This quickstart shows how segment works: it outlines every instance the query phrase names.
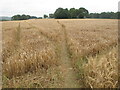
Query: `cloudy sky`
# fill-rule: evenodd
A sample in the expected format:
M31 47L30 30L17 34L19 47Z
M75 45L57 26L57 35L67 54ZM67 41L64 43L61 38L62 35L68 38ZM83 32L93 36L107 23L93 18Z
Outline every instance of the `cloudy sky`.
M89 10L89 12L95 12L112 11L114 12L118 11L118 1L120 0L1 0L0 5L1 3L0 8L0 16L12 16L16 14L27 14L40 17L41 16L43 16L45 14L54 13L54 11L59 7L66 8L70 9L68 8L78 8L83 7Z

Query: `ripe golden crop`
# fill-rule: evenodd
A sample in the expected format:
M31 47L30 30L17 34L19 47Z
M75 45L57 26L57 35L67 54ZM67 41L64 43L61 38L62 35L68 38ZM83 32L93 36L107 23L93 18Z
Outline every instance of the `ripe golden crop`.
M40 71L44 72L46 75L43 74L39 75L37 74L36 78L38 78L42 76L46 76L45 79L40 82L39 83L46 82L40 87L46 87L44 86L50 87L56 85L62 86L62 84L58 84L55 82L65 82L63 78L67 77L68 76L64 76L64 72L62 73L60 69L71 65L67 65L63 67L62 66L64 59L63 57L68 56L67 57L67 58L71 63L74 70L72 71L76 71L79 76L77 78L83 81L85 85L83 86L88 87L94 88L111 87L117 87L117 78L114 77L118 77L117 72L117 51L118 37L117 20L97 19L59 19L36 19L34 20L14 21L2 22L3 26L3 32L2 30L3 39L2 43L3 47L2 47L3 69L3 77L9 78L8 82L5 81L3 85L4 86L6 86L11 87L11 83L15 86L20 84L19 81L23 81L25 84L23 85L27 85L28 81L31 82L28 79L26 80L27 75L32 75L29 77L35 77L36 73ZM64 55L62 51L62 49L66 50L66 53L69 55ZM13 83L17 81L17 84ZM51 86L49 86L51 82L52 82ZM24 82L25 79L27 83ZM105 54L106 55L102 55L100 54ZM100 57L99 59L98 61L98 57ZM54 80L53 76L55 76ZM65 47L63 46L66 45ZM37 84L38 85L38 81Z

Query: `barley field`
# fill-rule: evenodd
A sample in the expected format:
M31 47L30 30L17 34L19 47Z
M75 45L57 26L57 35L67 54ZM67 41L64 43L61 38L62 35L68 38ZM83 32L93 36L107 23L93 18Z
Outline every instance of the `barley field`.
M2 79L3 82L2 87L4 88L60 88L118 88L118 80L120 77L118 73L118 21L114 19L30 19L32 20L14 21L6 21L2 22Z

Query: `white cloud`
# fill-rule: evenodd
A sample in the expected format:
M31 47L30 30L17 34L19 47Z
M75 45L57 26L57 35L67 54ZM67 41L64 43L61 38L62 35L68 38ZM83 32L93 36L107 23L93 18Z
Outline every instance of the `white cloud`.
M90 11L91 12L97 12L108 11L112 11L116 12L118 9L118 1L120 0L1 0L0 11L0 16L11 16L17 14L28 14L38 16L43 16L43 14L45 14L54 13L54 12L58 7L69 8L75 7L76 8L84 7Z

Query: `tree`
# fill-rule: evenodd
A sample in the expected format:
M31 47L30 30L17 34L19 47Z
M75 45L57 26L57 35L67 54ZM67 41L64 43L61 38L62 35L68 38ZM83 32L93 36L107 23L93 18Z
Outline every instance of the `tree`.
M37 17L35 16L30 16L30 19L37 19Z
M119 20L120 18L120 12L115 13L117 14L116 16Z
M79 8L78 11L79 15L78 13L78 18L83 18L87 17L89 13L87 9L83 8Z
M29 19L38 18L36 16L32 16L23 14L24 15L14 15L12 18L12 20L25 20Z
M62 19L75 18L82 18L87 17L89 13L87 9L83 8L79 8L79 9L72 8L69 10L66 8L67 9L59 8L55 11L54 16L55 18Z
M68 19L72 17L71 16L68 9L66 9L68 8L64 9L64 14L66 15L66 19L67 17Z
M71 19L72 18L77 18L77 10L75 8L71 8L69 11Z
M49 18L54 18L54 14L49 14Z
M28 17L24 14L23 14L20 19L21 20L26 20L27 18Z
M14 15L12 18L12 20L20 20L21 16L19 15Z
M44 18L47 18L48 16L49 15L44 15Z
M30 19L32 17L30 15L26 15L26 19Z
M42 19L42 17L38 17L38 19Z
M62 17L63 8L59 8L55 11L54 16L57 20L57 18L62 18L63 16Z
M67 8L66 9L60 8L59 8L55 11L54 16L56 19L65 19L70 18L70 16L69 12Z
M88 17L89 18L99 18L112 19L117 19L118 17L118 13L110 12L103 12L99 13L90 13Z
M91 13L86 17L91 18L100 18L100 14L98 13Z

